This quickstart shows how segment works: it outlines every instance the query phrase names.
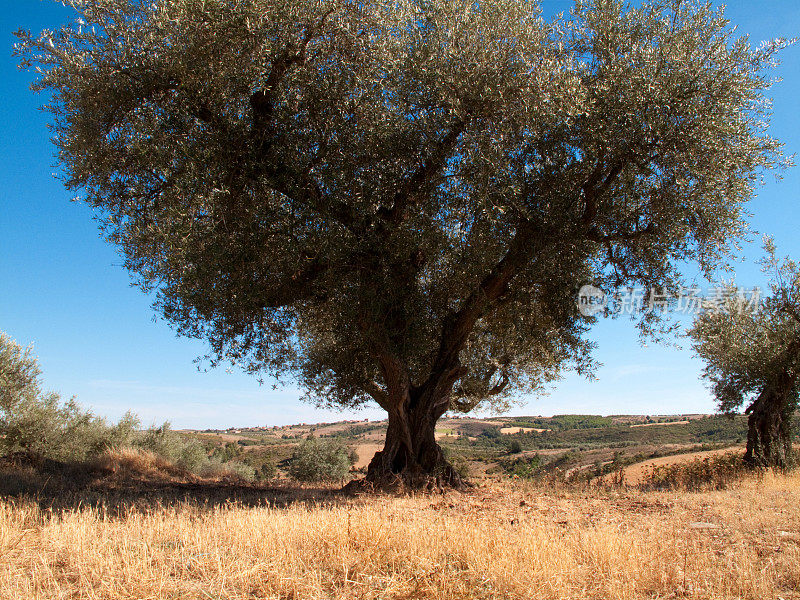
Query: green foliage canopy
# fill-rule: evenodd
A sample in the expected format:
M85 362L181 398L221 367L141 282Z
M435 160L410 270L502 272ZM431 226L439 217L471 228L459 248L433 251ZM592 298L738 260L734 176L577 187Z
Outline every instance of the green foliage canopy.
M777 40L753 49L746 39L736 39L721 11L693 2L651 0L634 9L612 0L577 2L571 14L545 21L535 3L520 0L351 2L347 0L70 0L80 16L72 25L36 36L19 31L18 57L39 72L35 90L51 92L54 137L68 185L93 207L142 288L157 291L156 307L182 334L210 340L210 362L231 361L254 373L292 374L318 402L354 406L371 399L396 412L404 388L449 397L449 408L466 410L514 392L536 390L570 364L580 371L591 369L587 325L575 312L575 293L582 283L658 285L673 289L681 282L677 266L688 259L710 270L744 229L742 209L763 171L781 163L780 145L768 136L767 70L784 42Z
M704 377L709 381L722 413L735 413L747 402L755 399L762 391L770 386L790 389L782 389L787 401L785 409L789 415L797 408L800 380L800 267L793 259L778 260L773 240L765 239L766 256L762 262L763 271L770 276L768 293L753 307L750 299L743 297L733 282L722 285L722 304L700 314L689 332L695 352L705 361Z

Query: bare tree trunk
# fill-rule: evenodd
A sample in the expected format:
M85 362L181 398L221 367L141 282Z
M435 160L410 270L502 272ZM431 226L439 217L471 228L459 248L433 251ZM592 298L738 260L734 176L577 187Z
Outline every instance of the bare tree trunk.
M783 386L767 386L745 412L749 413L748 424L748 436L745 460L756 466L786 468L791 458L791 411L788 393L783 391Z
M449 393L443 397L410 393L401 401L395 403L396 408L389 411L388 425L384 449L376 453L368 468L366 482L378 487L403 487L419 489L465 488L466 484L447 459L435 439L435 425L449 405Z

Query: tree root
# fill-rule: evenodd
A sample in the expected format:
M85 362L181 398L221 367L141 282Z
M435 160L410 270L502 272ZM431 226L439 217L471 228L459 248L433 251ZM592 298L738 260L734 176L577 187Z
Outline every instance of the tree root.
M378 473L373 472L368 473L367 477L351 481L343 487L343 492L357 494L388 493L393 494L424 493L443 493L451 490L465 492L474 486L463 479L450 465L446 465L441 473L431 474L415 470L407 470L401 473L386 472Z

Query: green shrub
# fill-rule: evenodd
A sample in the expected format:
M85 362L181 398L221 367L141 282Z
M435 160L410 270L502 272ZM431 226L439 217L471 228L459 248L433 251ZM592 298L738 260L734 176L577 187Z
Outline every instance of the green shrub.
M191 443L186 443L180 453L178 460L176 461L178 465L194 473L199 473L205 466L209 464L209 458L202 444L196 442Z
M73 399L63 402L59 394L43 391L41 387L41 370L30 349L23 349L6 335L0 332L0 451L6 453L23 452L31 456L71 462L83 462L110 448L131 446L148 451L194 473L208 472L225 463L221 470L249 481L255 479L256 473L254 466L230 460L243 454L241 446L235 442L215 449L215 460L211 460L205 448L198 440L186 437L172 430L169 422L139 432L140 420L129 411L117 424L109 425L105 420L84 409Z
M172 430L170 422L166 422L159 426L153 425L138 435L134 443L136 447L146 450L175 462L178 461L184 448L184 440L178 433Z
M540 455L536 454L532 456L522 457L509 461L503 462L503 467L507 474L513 477L528 479L537 477L542 473L543 462Z
M224 469L233 474L246 481L254 481L256 478L256 469L250 465L237 461L231 461L223 464Z
M242 455L243 451L242 446L236 442L229 442L221 446L216 446L212 452L212 457L217 458L224 463L232 460Z
M41 386L41 370L30 348L24 349L4 333L0 332L0 451L7 453L22 452L32 456L72 462L83 461L96 455L108 448L129 444L140 421L129 412L116 425L109 425L105 420L84 409L72 398L64 402L58 393L44 391Z
M192 472L200 473L211 464L207 452L201 443L194 439L187 439L179 433L172 430L170 422L166 422L159 426L152 426L135 437L133 444L134 446L154 453Z
M518 454L522 452L522 448L521 443L517 440L513 440L510 445L509 448L509 453L512 454Z
M275 478L278 472L276 463L274 457L270 454L269 454L256 472L256 478L261 481L269 481Z
M469 459L463 454L459 452L455 452L449 448L443 446L442 450L446 459L457 473L464 479L468 479L471 475L472 468Z
M298 481L333 481L343 479L349 471L351 464L347 447L339 441L334 439L321 440L313 437L303 441L293 455L289 467L289 474Z
M492 426L485 429L478 435L478 437L490 440L497 440L501 439L502 435L499 427Z
M223 463L217 458L212 458L207 463L199 472L200 476L215 478L228 478L232 477L242 479L248 481L253 481L256 477L256 470L251 466L238 461L232 461Z

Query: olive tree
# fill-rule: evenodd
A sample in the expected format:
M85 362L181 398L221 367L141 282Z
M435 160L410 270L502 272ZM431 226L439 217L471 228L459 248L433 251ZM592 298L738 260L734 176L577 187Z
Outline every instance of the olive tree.
M319 404L353 408L373 401L388 412L387 442L370 464L367 479L461 484L433 437L436 422L447 410L466 411L540 389L568 367L585 373L592 365L586 332L592 321L577 314L574 297L582 284L678 287L679 265L695 260L706 270L724 258L743 229L743 208L763 172L782 163L779 143L767 136L769 70L783 41L754 46L736 36L720 10L692 2L651 0L635 8L611 0L578 1L570 14L545 20L536 3L522 0L352 2L345 0L71 0L78 19L58 31L20 32L16 54L39 73L33 89L51 93L54 137L67 185L97 212L108 240L119 247L139 286L156 294L156 308L181 334L209 341L208 363L231 362L249 372L294 380Z
M791 461L792 418L797 407L800 388L800 268L793 260L777 260L773 243L767 240L767 257L763 262L764 270L771 274L769 293L754 306L731 284L722 287L724 302L699 314L689 332L696 352L706 363L703 376L710 382L721 412L734 415L747 402L748 432L745 460L757 466L788 467Z

